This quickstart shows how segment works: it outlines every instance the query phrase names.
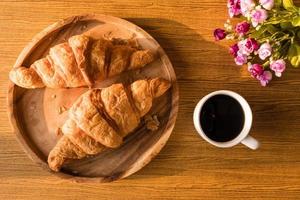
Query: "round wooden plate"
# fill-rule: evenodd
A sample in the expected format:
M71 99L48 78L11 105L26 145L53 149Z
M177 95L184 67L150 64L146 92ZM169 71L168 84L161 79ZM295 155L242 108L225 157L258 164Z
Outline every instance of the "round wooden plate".
M149 49L158 52L159 58L141 70L124 73L119 76L97 83L97 87L105 87L117 82L129 83L135 80L150 77L163 77L173 82L172 88L164 95L160 98L156 99L150 112L153 115L157 115L161 124L158 130L153 132L146 129L143 123L131 134L125 139L124 143L120 148L112 150L108 150L96 156L70 162L62 168L61 172L54 173L62 177L77 181L87 181L108 182L129 176L143 167L160 151L167 141L171 133L175 123L178 110L178 89L176 81L176 77L171 63L163 50L160 46L150 35L140 28L133 24L125 20L114 17L102 15L86 15L71 17L53 24L35 36L31 42L26 46L19 56L14 67L25 66L29 66L36 60L44 56L48 53L49 48L68 39L70 36L84 33L95 38L106 37L110 38L114 37L127 39L135 37L142 48ZM10 83L8 93L8 107L10 120L19 141L30 158L44 168L53 173L49 168L47 164L47 157L50 151L54 146L59 138L56 133L57 129L63 124L67 117L67 112L61 113L60 108L69 108L78 96L87 90L87 88L63 89L39 89L27 90Z

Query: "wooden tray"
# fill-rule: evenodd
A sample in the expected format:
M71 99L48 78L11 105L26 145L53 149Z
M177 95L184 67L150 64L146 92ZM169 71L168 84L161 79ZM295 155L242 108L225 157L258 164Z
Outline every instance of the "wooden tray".
M159 130L153 132L149 131L141 124L139 128L125 139L124 143L120 148L113 150L109 150L96 156L80 160L73 161L62 168L61 172L55 173L50 170L47 164L47 156L58 140L58 136L56 134L57 128L61 126L67 117L67 112L59 114L59 108L62 106L69 108L77 97L88 89L86 88L64 89L41 89L27 90L10 83L8 90L8 103L9 117L13 128L19 141L27 154L32 160L51 172L61 177L77 181L87 181L108 182L129 176L143 167L160 151L167 141L171 133L175 123L178 109L178 89L176 81L176 77L171 63L163 50L160 46L150 35L140 28L133 24L125 20L109 16L101 15L86 15L71 17L53 24L35 36L29 44L24 49L19 56L14 67L25 66L29 66L36 60L47 54L50 47L67 39L73 35L84 33L96 38L103 37L136 38L141 46L146 49L157 51L159 55L159 59L139 71L134 71L122 74L119 76L97 83L97 87L104 87L116 82L122 82L129 83L135 80L147 77L163 77L173 82L172 88L164 95L155 101L151 113L157 115L161 123Z

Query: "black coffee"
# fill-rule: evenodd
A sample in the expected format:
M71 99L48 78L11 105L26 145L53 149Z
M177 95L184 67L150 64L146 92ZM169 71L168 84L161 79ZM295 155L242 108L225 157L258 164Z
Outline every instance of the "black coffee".
M244 113L242 108L238 101L231 97L226 95L215 95L207 100L204 104L200 113L200 123L203 130L206 135L211 139L218 142L224 142L229 141L237 137L241 131L243 127L244 123Z

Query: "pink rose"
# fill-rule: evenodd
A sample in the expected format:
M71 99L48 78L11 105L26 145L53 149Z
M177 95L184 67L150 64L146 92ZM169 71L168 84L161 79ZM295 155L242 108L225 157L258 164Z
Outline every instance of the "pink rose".
M272 73L269 71L264 71L261 75L257 76L257 78L260 82L262 86L266 86L272 79Z
M252 38L248 38L239 42L238 43L239 50L241 54L249 55L253 52L257 50L259 47L259 46L256 40Z
M240 14L241 13L240 6L240 0L228 0L227 4L229 15L231 18Z
M244 21L245 22L238 23L235 28L235 30L238 34L243 35L248 32L250 28L250 24L248 22Z
M271 10L274 6L274 0L259 0L259 2L262 6L264 8L268 10Z
M236 61L234 62L238 65L242 65L246 63L247 63L247 55L241 54L238 53L234 60Z
M260 59L263 60L264 60L271 55L272 49L269 43L266 43L262 44L258 50L258 54Z
M216 41L221 40L225 38L227 34L226 34L225 30L218 28L214 30L214 36Z
M235 57L236 57L239 50L238 46L239 45L235 44L229 47L229 49L230 54L231 54Z
M251 20L253 27L256 27L259 23L263 23L267 18L268 17L267 12L265 9L259 8L257 8L251 12Z
M270 64L270 69L274 71L276 76L279 77L281 77L283 71L285 71L286 65L285 61L282 59L278 59L280 60L272 61Z
M253 0L241 0L240 6L241 8L241 14L246 17L249 15L254 8L255 6L255 4Z
M262 66L259 64L252 64L254 65L249 65L248 67L248 71L249 71L252 77L256 78L262 75L264 71Z
M259 48L258 42L253 38L248 38L245 44L246 48L253 50L252 51L252 52L258 50Z

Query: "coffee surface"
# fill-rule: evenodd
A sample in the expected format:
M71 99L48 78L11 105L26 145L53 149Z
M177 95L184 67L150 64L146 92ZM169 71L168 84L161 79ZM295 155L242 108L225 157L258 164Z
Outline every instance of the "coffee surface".
M215 95L207 100L204 104L200 112L200 123L203 130L206 135L211 139L218 142L224 142L232 140L238 136L242 129L244 125L244 112L241 106L238 101L231 97L227 95Z

